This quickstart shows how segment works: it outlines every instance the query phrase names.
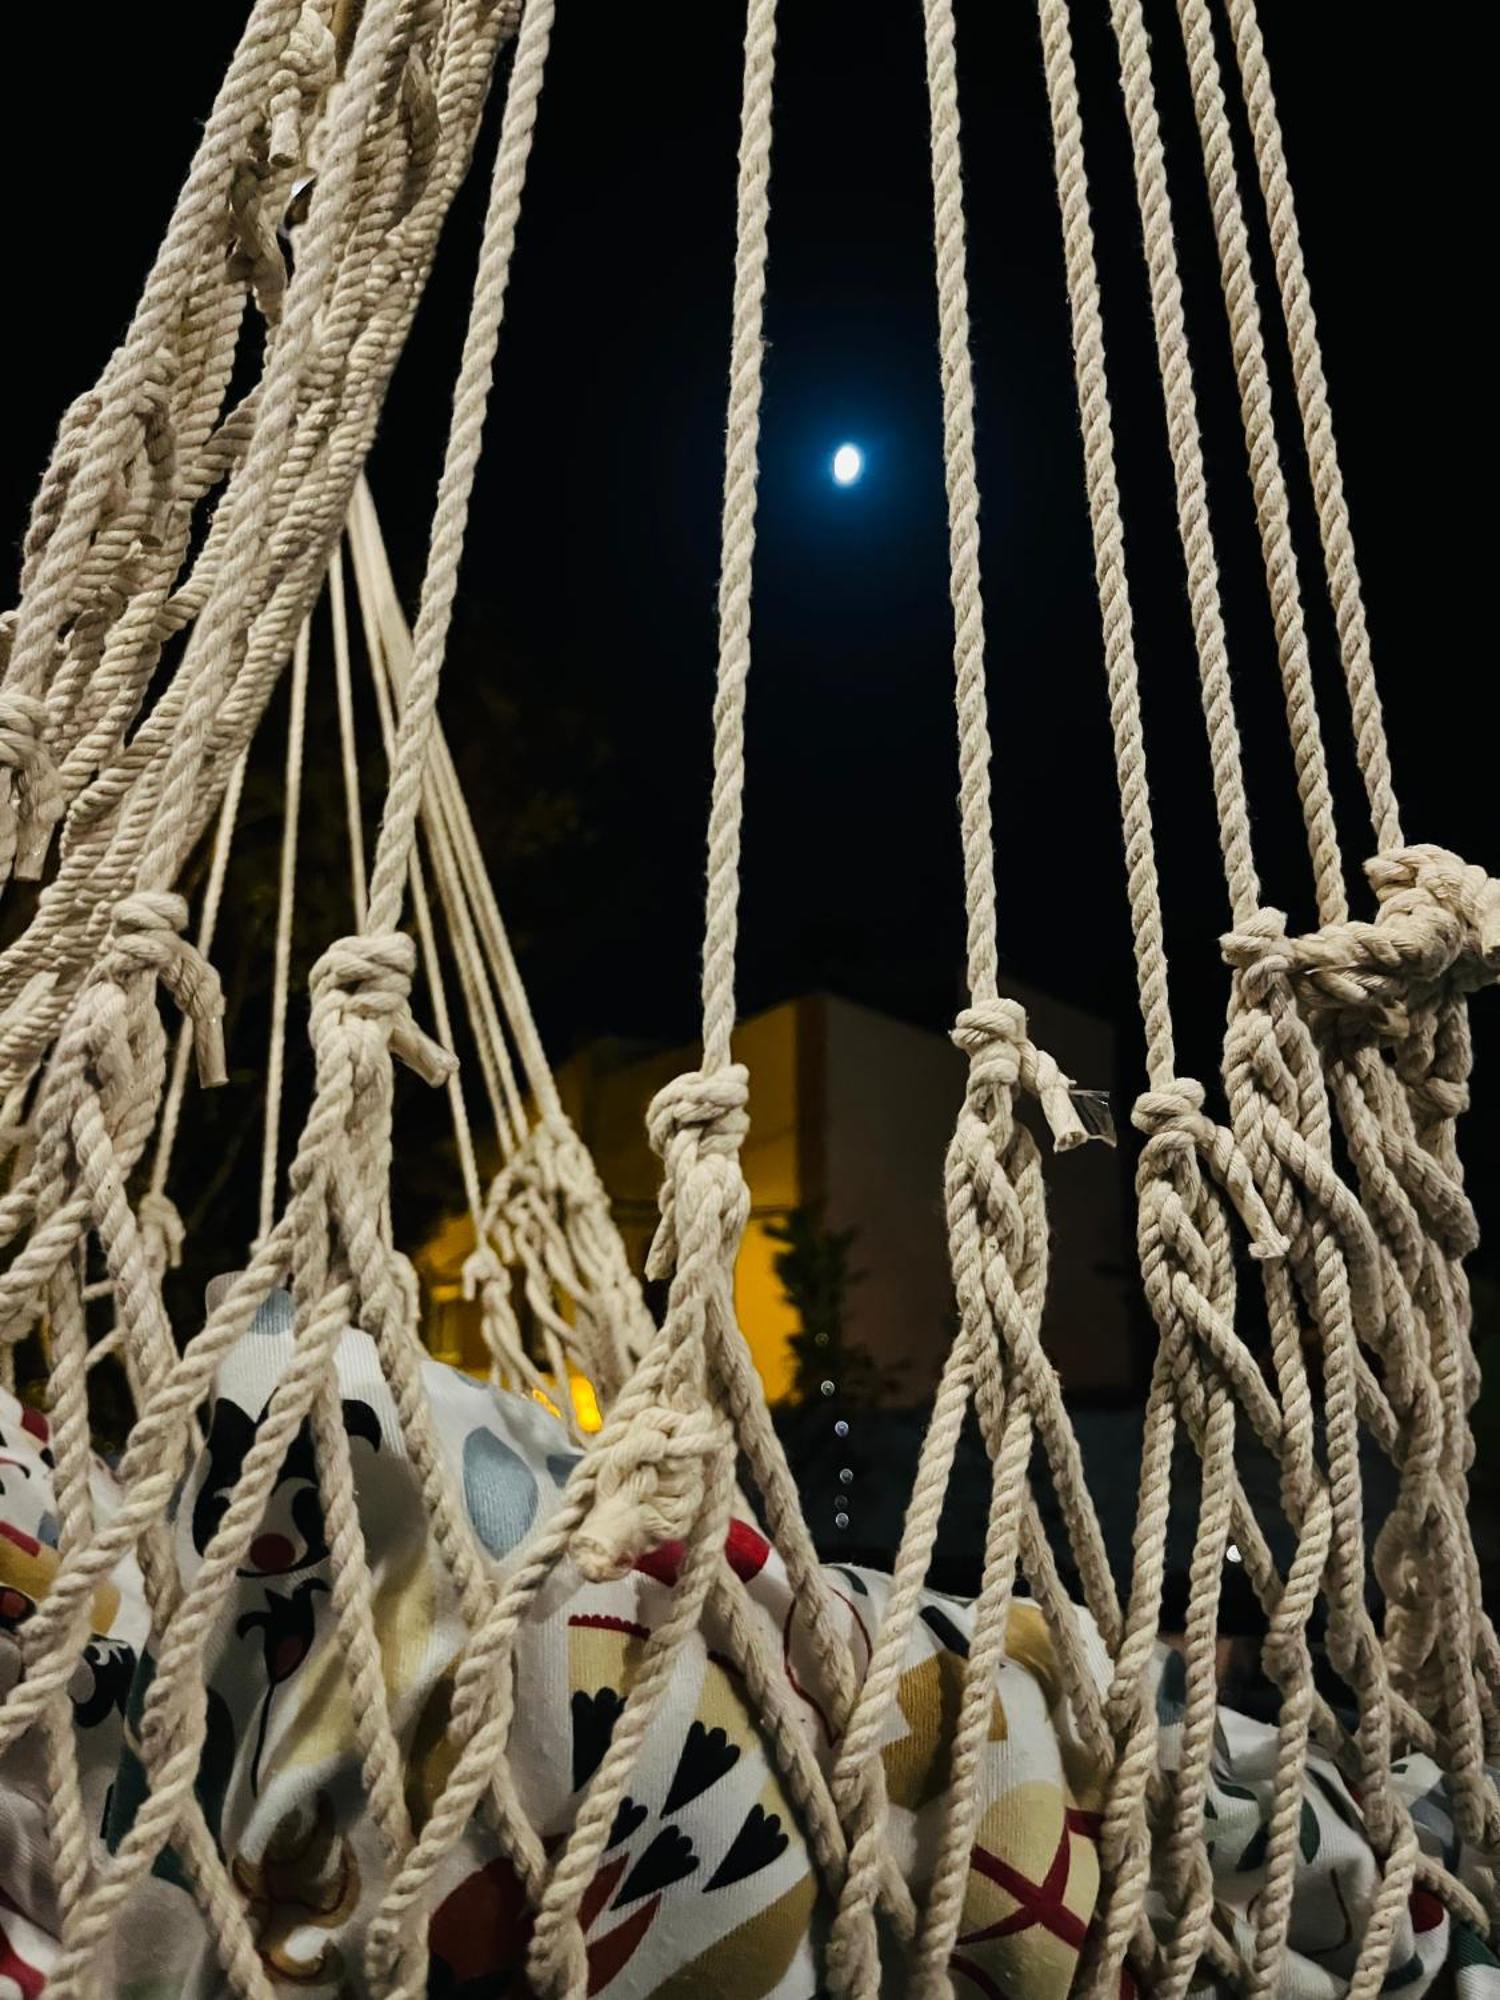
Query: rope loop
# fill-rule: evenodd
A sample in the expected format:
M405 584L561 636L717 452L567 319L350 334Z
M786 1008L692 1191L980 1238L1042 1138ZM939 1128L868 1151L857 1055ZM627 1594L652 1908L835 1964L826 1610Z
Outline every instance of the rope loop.
M0 785L0 884L13 867L17 880L36 880L40 874L53 826L63 813L63 798L57 770L46 741L48 714L43 700L19 691L0 692L0 773L12 773L10 786Z
M221 1086L227 1079L223 1034L224 998L217 972L196 946L182 935L188 916L187 900L175 892L142 890L125 897L112 910L106 972L123 978L145 973L159 979L191 1026L199 1080L206 1086Z
M418 1027L409 1010L409 993L416 960L416 947L410 936L402 931L348 936L335 942L314 965L310 980L313 1037L316 1045L336 1027L347 1035L361 1030L388 1046L392 1053L431 1086L443 1085L457 1070L457 1059Z
M1363 1339L1378 1343L1387 1319L1376 1237L1365 1210L1338 1170L1332 1155L1327 1090L1317 1045L1298 1001L1299 948L1310 941L1288 938L1283 913L1265 908L1223 939L1224 955L1236 972L1225 1046L1225 1066L1236 1142L1279 1233L1293 1241L1320 1217L1338 1240L1346 1263L1355 1320Z

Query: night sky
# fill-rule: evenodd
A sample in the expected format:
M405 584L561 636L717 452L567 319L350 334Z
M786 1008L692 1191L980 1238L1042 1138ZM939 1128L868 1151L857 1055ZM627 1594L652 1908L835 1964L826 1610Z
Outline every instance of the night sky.
M501 900L515 912L526 969L554 1055L602 1032L658 1040L690 1039L694 1028L743 9L727 0L668 0L650 10L568 0L559 9L443 707L471 786L497 831ZM961 1000L962 924L920 7L913 0L787 0L779 52L759 555L751 695L741 1010L821 987L944 1028ZM1356 0L1263 0L1409 834L1494 860L1491 743L1479 719L1492 652L1474 631L1492 560L1477 517L1488 407L1469 407L1491 364L1472 232L1487 227L1472 173L1489 72ZM1129 948L1047 126L1034 9L970 0L959 6L1003 945L1007 966L1028 982L1111 1014L1125 1030L1116 1080L1136 1086ZM9 548L66 399L92 381L119 335L243 14L237 5L178 8L145 34L142 9L27 10L12 88L30 105L0 128L7 188L9 394L0 525ZM1103 0L1078 7L1091 171L1185 1069L1211 1073L1223 998L1216 946L1225 919L1126 145ZM1268 899L1309 917L1302 849L1207 216L1172 6L1151 5L1228 609ZM414 602L483 199L477 178L456 208L432 287L396 382L370 474L408 602ZM1303 568L1350 854L1364 852L1367 830L1349 781L1345 718L1320 572ZM569 830L531 862L507 816L528 755L573 792ZM1499 1088L1482 1074L1467 1149L1482 1211L1500 1200ZM493 754L472 723L478 681L513 704L520 750ZM868 455L865 479L842 491L828 477L833 448L855 440Z

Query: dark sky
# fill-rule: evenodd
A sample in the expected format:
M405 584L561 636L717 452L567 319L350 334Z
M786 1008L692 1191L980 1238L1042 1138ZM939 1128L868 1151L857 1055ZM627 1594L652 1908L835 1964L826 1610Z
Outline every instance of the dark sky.
M522 746L564 756L580 793L580 834L500 891L518 909L527 967L552 1048L603 1032L685 1039L693 1031L713 629L742 7L675 0L645 9L563 0L513 281L444 710L474 788L493 766L466 719L476 677L514 691ZM824 986L939 1028L961 997L961 916L920 12L915 0L792 0L783 8L774 160L741 997L744 1011ZM1493 670L1475 630L1492 560L1479 538L1492 354L1476 302L1489 280L1471 236L1489 227L1475 175L1488 75L1409 19L1398 36L1361 0L1263 0L1410 835L1492 858L1492 753L1477 691ZM1034 10L959 0L1002 926L1006 960L1019 977L1112 1014L1128 1032L1119 1084L1133 1087L1133 998L1050 155ZM9 410L0 527L10 548L65 400L94 377L125 321L239 23L241 7L172 8L170 34L146 9L30 10L10 73L33 115L7 119ZM1077 21L1169 919L1189 1067L1210 1069L1223 1013L1215 939L1224 917L1122 120L1103 0ZM1268 894L1304 922L1310 911L1200 173L1171 5L1151 5L1230 619ZM415 592L476 239L481 189L456 209L430 295L398 377L370 474L407 593ZM1351 854L1364 851L1320 573L1304 569ZM1469 1147L1481 1199L1497 1189L1496 1091L1481 1086ZM842 492L827 461L845 437L868 452L868 474Z

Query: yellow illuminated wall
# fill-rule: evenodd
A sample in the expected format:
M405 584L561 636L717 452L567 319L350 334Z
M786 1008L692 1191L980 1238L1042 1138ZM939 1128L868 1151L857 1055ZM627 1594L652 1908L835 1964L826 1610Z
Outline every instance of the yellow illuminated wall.
M742 1154L753 1209L736 1272L736 1304L743 1332L772 1402L790 1388L791 1361L787 1338L797 1325L772 1268L775 1246L765 1234L765 1225L798 1204L803 1195L799 1142L799 1004L787 1003L739 1025L735 1035L735 1055L750 1071L749 1130ZM656 1220L660 1165L645 1139L646 1109L655 1092L698 1060L696 1050L682 1049L634 1057L619 1049L598 1045L582 1052L560 1072L559 1085L566 1110L592 1152L610 1197L633 1267L640 1273Z
M736 1031L735 1055L751 1072L750 1128L742 1154L753 1209L736 1272L736 1305L742 1328L770 1401L788 1393L792 1372L788 1340L797 1323L773 1270L776 1247L764 1230L802 1200L806 1175L799 1141L800 1071L803 1066L802 1019L797 1003L788 1003L742 1024ZM565 1108L598 1165L634 1270L640 1275L656 1218L660 1165L645 1139L645 1113L653 1093L698 1059L691 1049L639 1055L618 1045L602 1044L585 1049L562 1069L557 1080ZM465 1214L446 1219L414 1256L426 1302L425 1339L437 1358L480 1373L488 1366L476 1306L462 1297L461 1269L474 1241L470 1218Z

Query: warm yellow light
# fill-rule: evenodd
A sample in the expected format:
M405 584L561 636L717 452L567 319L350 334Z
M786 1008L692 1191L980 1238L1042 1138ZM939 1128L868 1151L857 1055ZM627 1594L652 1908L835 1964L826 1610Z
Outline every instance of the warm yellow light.
M569 1386L575 1419L580 1430L589 1435L596 1432L602 1427L602 1416L594 1388L587 1378L579 1372L569 1370ZM555 1417L561 1420L561 1409L541 1388L533 1387L530 1394ZM550 1374L542 1377L549 1387L555 1387L554 1379Z
M602 1417L595 1390L591 1382L582 1373L572 1372L570 1376L570 1386L576 1420L580 1429L587 1435L596 1432L602 1427Z

